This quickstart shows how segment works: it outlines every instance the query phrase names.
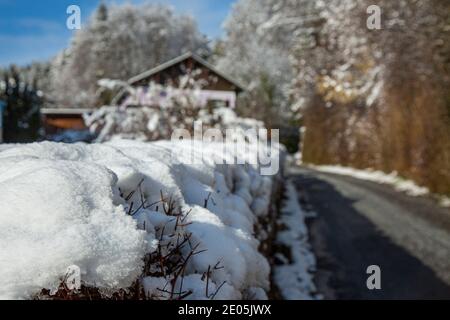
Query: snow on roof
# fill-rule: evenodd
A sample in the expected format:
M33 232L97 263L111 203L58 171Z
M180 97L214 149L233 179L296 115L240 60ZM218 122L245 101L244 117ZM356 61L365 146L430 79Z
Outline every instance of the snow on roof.
M200 64L209 69L227 81L231 83L235 86L241 91L245 91L245 87L241 84L235 80L231 79L231 78L215 68L215 67L197 55L191 52L187 52L187 53L175 58L160 65L154 68L144 72L128 80L128 84L133 84L139 81L143 80L156 74L187 59L191 58Z

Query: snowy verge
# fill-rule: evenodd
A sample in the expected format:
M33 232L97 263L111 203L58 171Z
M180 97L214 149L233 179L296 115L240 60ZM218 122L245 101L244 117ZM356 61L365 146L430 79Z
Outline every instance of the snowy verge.
M428 188L419 186L413 181L404 179L399 176L397 172L387 174L381 171L377 171L370 169L364 170L360 170L352 168L339 166L317 166L309 165L312 169L323 172L354 177L355 178L394 186L396 190L403 192L411 196L421 196L430 195L430 192ZM442 206L450 207L450 198L442 195L431 194L432 196L437 198Z
M191 155L192 143L163 141L152 143L120 140L102 144L78 144L70 145L45 142L33 144L3 146L0 150L0 246L0 299L33 298L43 289L57 290L69 267L80 267L82 286L98 287L105 296L121 288L128 289L137 280L147 299L265 299L270 286L269 279L270 267L266 259L259 251L260 241L255 233L257 222L268 214L274 177L261 176L257 166L243 165L220 165L216 162L224 148L224 144L212 143L203 145L203 157L191 164L183 158ZM222 156L241 159L247 147L227 149ZM200 153L194 152L194 158L198 158Z
M275 283L283 298L289 300L306 300L317 299L317 290L313 281L313 274L316 269L316 261L309 242L309 233L305 222L306 216L298 200L298 194L293 184L289 181L286 185L285 198L278 223L281 229L277 236L276 242L277 246L284 249L276 253L277 262L273 271L273 278Z

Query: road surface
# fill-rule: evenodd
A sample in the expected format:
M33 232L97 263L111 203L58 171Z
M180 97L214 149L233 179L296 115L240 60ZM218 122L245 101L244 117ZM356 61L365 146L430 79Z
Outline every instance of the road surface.
M312 245L318 259L318 271L316 275L316 283L326 299L450 299L450 210L439 206L431 199L423 197L412 197L397 191L392 187L349 177L317 172L306 168L294 168L290 174L298 190L303 204L318 214L318 218L310 221ZM368 290L366 269L374 264L381 268L382 290Z

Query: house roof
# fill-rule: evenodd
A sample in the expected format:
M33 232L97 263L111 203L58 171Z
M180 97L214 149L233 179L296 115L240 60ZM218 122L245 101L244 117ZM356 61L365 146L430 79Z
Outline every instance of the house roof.
M219 76L232 84L237 87L239 91L245 91L245 87L241 84L218 70L212 65L197 55L191 52L187 52L187 53L175 58L160 65L154 68L144 72L130 79L129 79L128 83L131 85L154 75L181 62L191 58L204 67L209 69Z

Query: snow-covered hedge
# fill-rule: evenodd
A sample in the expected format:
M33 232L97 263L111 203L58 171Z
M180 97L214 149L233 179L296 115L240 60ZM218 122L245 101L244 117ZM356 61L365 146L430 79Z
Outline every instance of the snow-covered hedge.
M258 250L260 244L255 229L257 222L268 214L274 177L260 176L258 166L240 165L221 165L213 161L224 147L221 143L203 144L204 153L209 155L191 165L184 157L191 155L191 143L162 141L153 143L118 140L110 143L89 145L83 144L68 145L44 142L37 144L1 146L0 151L0 298L33 298L44 289L56 291L66 275L68 267L75 266L81 268L81 278L83 286L101 288L101 294L109 295L121 288L127 289L136 284L149 299L218 299L265 298L270 286L269 281L270 268L266 259ZM239 158L245 148L226 149L226 155ZM196 152L193 157L201 156Z

